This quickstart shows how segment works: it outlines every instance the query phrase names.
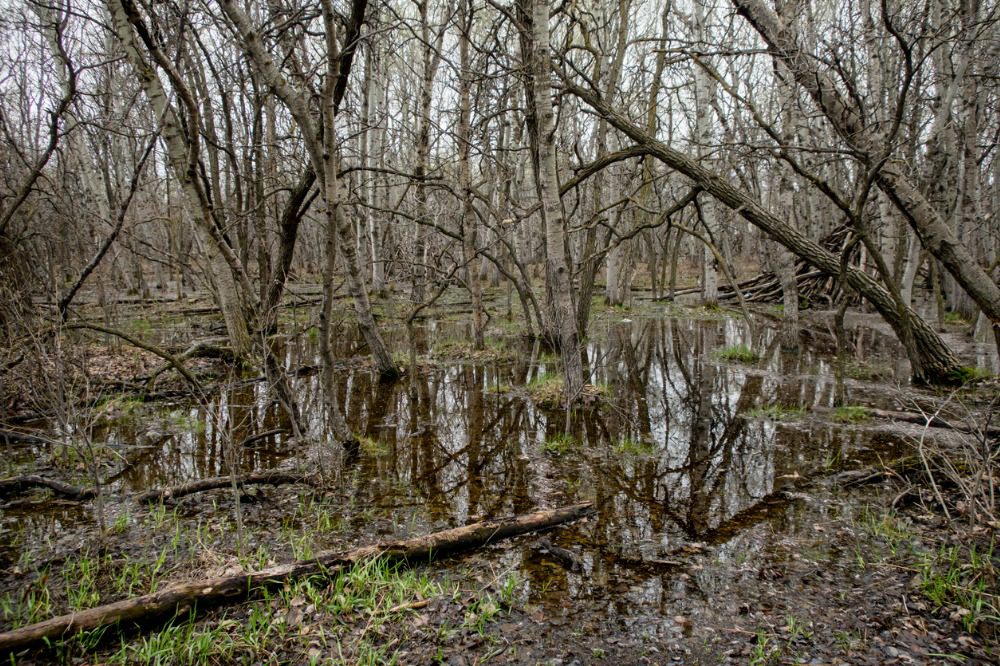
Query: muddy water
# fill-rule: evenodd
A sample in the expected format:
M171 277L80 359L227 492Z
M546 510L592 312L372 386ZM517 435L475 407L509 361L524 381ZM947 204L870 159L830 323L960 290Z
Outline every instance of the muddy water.
M862 464L894 450L899 438L870 429L837 424L812 415L813 409L833 407L836 388L831 335L821 327L803 335L799 351L782 351L775 332L759 321L753 337L742 321L612 317L600 321L585 352L591 383L603 388L597 405L570 414L537 406L528 394L531 384L555 369L555 356L513 337L501 343L514 354L484 362L441 362L432 352L465 337L464 325L429 322L419 331L420 365L398 384L381 384L363 363L346 361L338 376L340 405L363 444L349 451L326 441L318 375L293 372L293 388L309 428L298 440L263 381L237 380L206 406L181 403L140 407L92 431L109 453L107 483L109 524L117 520L138 535L147 527L126 497L138 491L243 470L304 466L324 474L327 494L355 543L389 534L404 536L491 516L593 500L597 515L558 532L557 542L579 554L584 571L573 572L528 540L490 554L500 570L516 573L523 597L552 623L612 624L626 634L635 623L660 638L689 630L682 618L710 611L740 613L738 598L725 592L747 575L745 565L758 552L794 542L796 548L824 548L808 524L818 507L802 511L807 480ZM8 571L29 552L35 561L84 546L94 534L90 508L56 502L4 508L0 552ZM861 326L851 333L852 365L879 369L880 381L842 379L847 402L891 409L899 396L891 382L906 382L900 351L889 336ZM293 505L287 496L294 488L262 490L270 508L245 513L247 529L263 538ZM233 507L224 493L191 499L180 520L229 520ZM47 444L15 446L2 463L9 474L59 455ZM289 343L285 357L289 371L318 362L314 339ZM763 355L760 362L748 365L719 360L719 349L747 343ZM680 558L706 551L715 565L678 573ZM802 411L786 421L760 415L768 406ZM358 354L358 341L340 339L339 358ZM243 446L254 434L281 430Z

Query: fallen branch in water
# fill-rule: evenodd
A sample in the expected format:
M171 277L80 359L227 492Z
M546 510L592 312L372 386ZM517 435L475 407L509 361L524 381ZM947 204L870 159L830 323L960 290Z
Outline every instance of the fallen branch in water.
M483 546L514 536L548 528L580 518L592 511L592 502L505 518L485 521L400 541L371 545L347 551L321 554L313 559L276 566L258 572L218 577L170 585L157 592L57 617L0 634L0 652L8 652L31 646L47 640L64 640L78 633L118 623L123 629L133 623L186 613L197 604L237 603L259 589L281 586L288 579L314 575L331 576L352 566L377 557L393 562L415 563L428 561L432 557Z
M235 479L231 476L221 476L202 479L171 487L144 492L135 497L135 501L141 504L172 499L210 490L232 487ZM252 485L278 485L296 483L313 484L313 480L304 474L275 470L267 470L237 477L234 482L239 486Z
M277 428L249 436L240 442L239 447L246 447L252 445L261 440L278 435L285 434L289 432L286 428Z
M6 444L14 442L18 443L35 444L45 444L50 443L46 439L33 435L12 430L0 429L0 440Z
M990 436L1000 435L1000 427L993 426L977 427L964 423L947 420L936 414L877 409L864 406L864 415L870 417L891 420L904 423L910 423L925 427L954 430L960 432L974 434L978 432ZM813 411L817 413L830 412L834 411L824 408L814 408Z
M24 492L33 488L48 488L61 497L78 501L86 501L95 498L98 492L92 488L79 488L57 480L37 475L23 475L0 480L0 497ZM140 504L174 499L206 491L232 487L234 480L232 476L221 476L202 479L171 487L147 491L135 496L135 501ZM275 470L264 470L235 478L236 486L255 485L278 485L296 483L314 485L314 479L304 474Z
M91 488L79 488L57 480L35 475L22 475L0 480L0 496L23 492L32 488L42 487L50 489L56 494L66 498L82 501L96 498L96 491Z

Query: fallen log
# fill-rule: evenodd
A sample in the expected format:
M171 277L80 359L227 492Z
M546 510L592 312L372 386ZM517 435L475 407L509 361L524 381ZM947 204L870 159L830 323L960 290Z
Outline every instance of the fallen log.
M35 645L44 641L66 639L78 633L117 623L135 623L186 613L197 604L218 604L243 600L255 591L282 585L287 579L316 575L331 576L352 566L380 556L391 562L419 563L428 561L432 557L483 546L517 535L549 528L579 518L592 512L592 502L505 518L490 520L405 540L371 545L347 551L321 554L313 559L284 564L256 572L218 577L170 585L154 593L52 618L42 622L0 633L0 653L6 653Z
M974 434L980 433L993 436L1000 435L1000 427L990 426L980 427L965 423L949 421L937 415L870 408L866 408L867 413L872 417L887 419L929 427L955 430L961 432Z
M177 498L205 491L230 487L234 482L233 476L221 476L202 479L172 487L147 491L136 496L135 501L140 504ZM266 470L235 478L237 486L254 485L278 485L290 483L304 483L312 486L312 480L305 474L273 470Z
M994 426L974 426L970 424L950 421L937 415L927 414L916 412L907 412L864 407L865 415L869 417L889 420L932 428L947 429L974 435L981 434L989 436L1000 436L1000 427ZM815 413L828 413L833 411L827 408L813 408Z
M14 443L37 444L49 444L48 440L37 436L12 430L0 429L0 441L6 444Z
M0 480L0 497L15 493L23 492L31 488L42 487L52 490L56 494L71 499L81 501L92 499L96 496L96 491L92 488L79 488L57 480L37 475L23 475Z
M0 480L0 497L23 492L38 487L48 488L61 497L78 501L86 501L95 498L98 492L93 488L79 488L57 480L37 475L24 475ZM221 476L202 479L171 487L147 491L135 496L135 501L140 504L168 500L216 489L232 487L234 481L232 476ZM266 470L235 478L235 482L240 487L248 485L278 485L294 483L314 485L314 479L304 474L275 470ZM113 481L115 476L107 481ZM270 431L269 435L276 434Z
M284 428L278 428L258 433L247 437L239 443L239 447L245 447L250 446L261 440L278 435L287 434L288 430Z

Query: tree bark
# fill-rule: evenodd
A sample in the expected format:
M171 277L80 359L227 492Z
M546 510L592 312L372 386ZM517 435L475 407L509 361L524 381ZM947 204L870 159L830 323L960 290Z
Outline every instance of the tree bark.
M52 479L36 475L23 475L0 480L0 496L23 492L31 488L48 488L56 494L69 499L84 501L95 498L97 494L96 490L91 488L80 488Z

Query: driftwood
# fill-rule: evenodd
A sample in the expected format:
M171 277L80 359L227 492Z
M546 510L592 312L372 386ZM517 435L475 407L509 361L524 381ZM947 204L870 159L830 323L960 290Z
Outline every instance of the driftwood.
M878 409L865 407L865 414L870 417L914 424L921 426L933 428L948 429L971 434L984 434L990 436L1000 436L1000 427L992 426L977 427L969 424L947 420L937 415L925 414L917 412L908 412ZM825 408L815 408L814 412L821 413L832 411Z
M33 435L12 430L0 429L0 440L7 444L12 443L42 444L46 444L49 442L43 438Z
M853 304L860 299L850 291L845 294L837 279L817 270L802 259L798 259L795 264L795 276L800 300L810 303L824 302L830 306L844 294ZM759 275L738 284L739 292L746 301L758 303L779 303L783 298L780 277L771 271L765 271ZM848 263L857 266L859 259L859 245L852 245L851 228L842 224L818 242L823 248L839 255L848 250ZM737 299L737 293L730 285L719 285L719 301L724 302Z
M286 434L290 431L284 428L278 428L262 432L249 436L240 442L239 446L242 447L250 446L261 440L274 436L282 434Z
M971 433L981 432L984 434L993 436L1000 435L1000 427L986 426L979 428L966 423L949 421L939 416L935 415L868 408L865 410L872 417L888 419L935 428L953 429L960 432Z
M32 488L42 487L50 489L56 494L66 498L82 501L96 498L96 490L91 488L80 488L52 479L36 475L23 475L0 480L0 496L23 492Z
M392 562L421 563L432 557L483 546L517 535L549 528L581 517L591 512L593 504L587 503L511 517L486 521L410 539L367 546L348 551L324 553L313 559L276 566L257 572L219 577L170 585L157 592L57 617L0 634L0 653L18 650L49 640L66 639L78 633L117 623L128 624L183 614L196 605L231 603L246 599L250 593L260 589L279 586L291 578L315 575L330 576L356 564L381 556Z
M170 359L153 371L147 380L147 388L151 388L159 376L171 368L187 362L192 359L202 358L219 359L229 362L233 361L235 357L225 337L215 337L194 342L186 350Z
M202 479L172 487L148 491L138 495L134 498L139 504L173 499L201 492L222 488L227 488L233 485L234 481L233 476L221 476ZM235 478L235 483L240 486L251 485L278 485L292 483L299 483L312 484L311 479L304 474L274 470L266 470Z
M0 497L24 492L33 488L48 488L61 497L77 501L87 501L96 497L97 491L93 488L81 488L53 479L37 475L23 475L0 480ZM171 487L147 491L135 496L135 501L141 504L173 499L211 490L232 487L234 480L232 476L221 476L202 479ZM266 470L235 478L235 484L241 487L247 485L279 485L293 483L314 484L313 479L306 475L276 470ZM260 433L264 436L276 433Z
M575 572L583 571L583 563L579 555L571 550L556 545L547 537L541 537L536 544L539 549L545 552L561 563L565 567Z

